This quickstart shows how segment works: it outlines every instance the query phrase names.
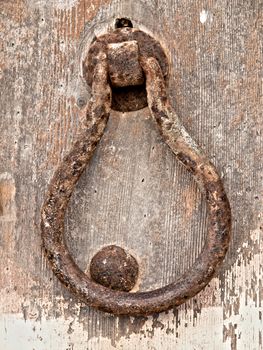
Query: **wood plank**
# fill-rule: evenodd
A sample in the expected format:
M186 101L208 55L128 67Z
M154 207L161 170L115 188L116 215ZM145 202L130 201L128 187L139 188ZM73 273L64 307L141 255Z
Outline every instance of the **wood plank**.
M220 349L262 349L262 343L262 203L262 109L263 105L262 82L262 5L260 1L229 2L225 0L213 1L129 1L54 0L50 2L29 0L25 1L0 2L1 26L0 36L2 49L0 59L1 92L0 205L0 258L2 265L0 276L0 344L3 349L139 349ZM169 93L174 107L190 133L198 142L221 171L231 204L233 216L233 236L228 256L218 275L205 290L192 300L175 310L145 318L117 317L99 312L76 301L54 277L42 254L39 225L40 209L47 186L57 164L68 151L76 138L85 116L85 102L90 96L81 74L81 60L91 39L111 27L117 17L129 17L135 25L152 33L166 48L171 67ZM115 243L131 251L140 263L141 271L139 290L149 290L171 282L193 263L201 249L206 232L206 214L205 204L193 180L179 164L162 140L148 109L132 113L112 113L106 132L87 170L80 181L70 203L66 221L67 242L73 255L81 268L86 269L92 256L102 246Z

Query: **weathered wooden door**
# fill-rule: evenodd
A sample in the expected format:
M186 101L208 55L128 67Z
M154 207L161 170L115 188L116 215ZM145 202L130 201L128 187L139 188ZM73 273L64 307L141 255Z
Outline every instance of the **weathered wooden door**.
M0 348L4 350L31 349L44 350L131 349L262 349L262 258L262 216L263 176L262 167L263 145L262 138L263 82L263 4L260 0L248 1L201 1L77 0L17 0L13 1L0 1L1 17L1 80L0 217L0 256L1 262L0 283L1 289ZM149 317L117 317L85 306L67 291L54 276L41 250L40 221L40 209L48 183L58 163L70 148L82 127L89 93L81 73L81 62L88 44L94 36L106 32L120 16L130 18L134 26L148 31L165 47L170 63L169 94L173 105L189 132L199 143L220 171L231 203L233 220L233 236L227 257L219 272L209 285L197 296L177 309ZM139 290L149 290L169 283L185 271L200 253L206 233L206 208L205 203L194 181L178 162L163 141L147 108L131 113L112 112L106 131L89 166L82 177L71 200L66 219L66 233L67 243L76 261L83 270L87 270L91 258L102 246L114 243L127 249L138 259L140 266Z

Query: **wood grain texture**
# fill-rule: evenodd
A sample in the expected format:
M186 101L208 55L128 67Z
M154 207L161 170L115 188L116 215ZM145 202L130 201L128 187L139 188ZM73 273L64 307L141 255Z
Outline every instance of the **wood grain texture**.
M4 350L26 349L175 349L262 349L262 226L263 171L262 166L263 145L262 138L263 5L261 1L214 1L144 1L36 0L17 0L12 2L0 1L1 26L0 37L1 114L0 123L1 146L0 151L0 258L2 266L0 274L0 345ZM40 209L48 183L58 163L70 148L81 129L89 93L81 75L81 60L91 39L111 27L117 17L129 17L135 25L153 34L165 46L171 67L169 92L173 105L189 132L198 142L221 172L231 205L233 217L233 236L230 250L221 271L208 287L194 299L175 310L145 318L116 317L93 310L76 301L53 276L42 253L39 225ZM173 280L192 264L201 249L206 232L206 207L194 182L176 160L162 140L147 108L141 111L123 114L112 112L107 129L86 172L81 179L72 198L66 220L67 243L80 268L86 269L91 258L100 247L114 242L128 250L140 261L141 273L138 289L147 290L162 286Z

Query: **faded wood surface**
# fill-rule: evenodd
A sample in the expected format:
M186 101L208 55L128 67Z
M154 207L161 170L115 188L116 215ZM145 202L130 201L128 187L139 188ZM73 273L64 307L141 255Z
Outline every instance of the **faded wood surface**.
M263 150L262 139L263 4L260 0L250 1L172 1L70 0L64 1L20 0L14 1L0 1L1 23L0 36L1 40L0 67L1 82L0 157L0 289L0 348L5 350L28 349L45 350L124 349L262 349L262 211L263 181L262 162ZM81 61L90 39L112 27L117 17L129 17L135 25L153 34L165 46L171 65L169 93L175 108L190 133L203 148L221 172L231 204L233 217L233 236L230 250L220 271L207 288L191 301L175 310L145 318L117 317L94 310L75 300L54 277L42 254L39 225L40 209L47 186L57 164L70 148L81 128L89 93L81 75ZM192 264L202 247L206 231L206 208L196 184L179 164L162 140L147 108L137 112L123 114L112 112L106 132L87 170L81 179L72 198L66 220L67 243L81 269L87 269L90 259L99 248L114 242L130 251L140 262L141 274L137 289L147 290L162 286L173 280Z

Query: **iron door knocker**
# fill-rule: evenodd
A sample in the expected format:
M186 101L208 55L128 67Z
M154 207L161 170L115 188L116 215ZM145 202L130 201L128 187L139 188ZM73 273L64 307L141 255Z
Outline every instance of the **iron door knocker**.
M229 245L231 226L231 213L229 203L217 170L187 132L170 104L167 96L165 79L168 74L168 65L166 55L157 41L147 34L124 24L111 33L98 37L92 44L83 66L87 83L92 86L92 96L88 104L86 128L56 170L49 186L41 212L41 225L43 245L47 257L55 274L66 287L88 305L114 314L145 315L163 311L181 304L201 291L208 283L223 260ZM201 189L207 201L209 220L206 241L202 251L192 267L176 281L164 287L152 291L129 293L137 277L138 269L136 260L121 248L114 246L107 247L96 255L91 262L91 279L75 263L65 243L64 236L64 216L70 198L76 184L92 156L96 147L102 136L109 117L111 108L121 110L133 110L145 107L148 104L152 116L156 121L164 140L178 159L193 176ZM106 255L125 276L122 282L116 280L116 274L108 269L101 274L100 259Z

